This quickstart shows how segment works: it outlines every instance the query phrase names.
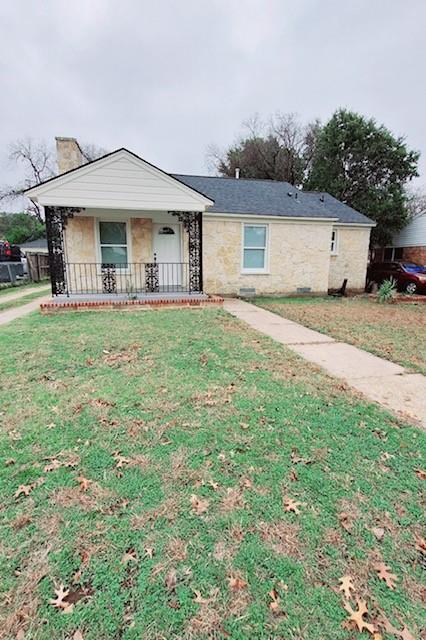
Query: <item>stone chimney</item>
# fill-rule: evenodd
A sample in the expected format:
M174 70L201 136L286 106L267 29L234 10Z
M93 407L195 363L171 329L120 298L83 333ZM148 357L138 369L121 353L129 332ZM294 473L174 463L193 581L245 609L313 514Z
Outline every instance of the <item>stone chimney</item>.
M56 137L56 145L57 157L58 173L61 174L78 167L83 164L83 156L79 144L75 138L63 137Z

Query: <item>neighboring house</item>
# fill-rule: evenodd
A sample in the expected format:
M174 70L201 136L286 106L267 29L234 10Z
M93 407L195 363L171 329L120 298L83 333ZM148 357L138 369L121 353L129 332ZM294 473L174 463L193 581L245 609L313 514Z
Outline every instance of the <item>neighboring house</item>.
M374 253L375 261L390 260L390 261L399 260L403 260L413 262L420 265L426 265L426 211L417 215L397 234L394 237L391 245L381 249L376 249Z
M39 239L31 241L26 242L20 245L20 249L26 254L31 253L46 254L48 253L47 240L46 238L39 238Z
M27 191L26 195L45 208L53 295L134 294L195 294L269 294L307 292L324 293L330 288L340 287L344 278L348 278L348 289L364 290L370 233L374 222L327 194L303 192L285 182L169 174L152 165L126 149L120 149L87 164L82 164L82 156L77 141L71 138L57 138L59 175Z

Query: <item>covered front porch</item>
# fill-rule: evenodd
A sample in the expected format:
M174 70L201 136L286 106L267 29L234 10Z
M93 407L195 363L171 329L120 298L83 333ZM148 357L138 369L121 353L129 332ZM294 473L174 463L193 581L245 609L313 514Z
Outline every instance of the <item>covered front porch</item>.
M53 296L58 299L77 297L82 300L103 297L122 299L132 299L203 295L202 252L202 212L111 210L98 208L45 207Z
M87 164L82 164L81 151L75 139L57 138L58 164L62 174L28 190L26 195L44 208L46 225L53 298L95 298L104 296L131 300L149 296L203 296L202 233L203 212L215 203L204 195L125 149L120 149Z

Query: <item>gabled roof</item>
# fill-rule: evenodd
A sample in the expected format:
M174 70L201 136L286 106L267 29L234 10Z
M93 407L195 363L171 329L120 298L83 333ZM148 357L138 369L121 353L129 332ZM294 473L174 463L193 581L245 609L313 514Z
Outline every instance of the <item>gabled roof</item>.
M118 207L133 209L158 209L205 210L214 213L320 219L332 220L341 223L373 226L375 222L326 193L301 191L289 183L281 181L174 174L167 173L125 148L120 148L97 159L48 180L27 190L26 195L45 205L59 206ZM151 181L155 179L165 184L160 198ZM116 192L115 185L120 185L121 194Z
M206 210L205 208L214 204L210 198L124 148L120 148L95 160L49 179L25 191L26 195L44 205L49 206L103 207L111 208L146 209Z
M239 179L224 177L212 177L191 175L173 174L175 178L200 191L215 201L213 206L209 208L207 212L220 213L229 213L255 215L265 215L302 218L334 219L340 223L374 225L370 219L329 195L317 192L305 192L286 182L280 181L252 179Z

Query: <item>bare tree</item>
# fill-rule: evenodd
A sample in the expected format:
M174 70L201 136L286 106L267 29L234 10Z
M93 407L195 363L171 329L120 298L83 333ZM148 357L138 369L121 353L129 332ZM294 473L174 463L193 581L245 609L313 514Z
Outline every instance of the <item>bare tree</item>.
M94 144L90 143L81 143L79 144L82 154L83 158L86 163L97 159L107 154L108 152L107 150Z
M42 140L36 140L28 138L18 139L9 146L8 158L10 162L19 166L22 170L22 178L14 185L6 185L0 188L0 202L15 201L24 198L24 210L36 216L39 221L43 221L42 216L42 209L35 203L25 197L24 193L26 189L35 186L56 175L56 160L54 148ZM84 161L89 162L105 154L107 152L102 148L90 143L80 145Z
M234 176L236 167L240 169L241 177L277 180L283 180L295 185L302 185L311 161L316 137L320 129L319 121L306 125L301 124L296 114L283 114L278 112L266 121L262 120L257 114L246 120L243 124L245 132L236 143L222 152L215 146L209 146L207 153L208 162L220 175Z
M22 168L23 176L19 182L15 185L7 185L0 188L0 201L11 201L23 198L25 190L44 181L55 175L52 151L44 141L37 141L28 137L23 139L18 139L9 146L8 158L10 162L16 164ZM42 222L41 209L35 204L28 200L25 207L28 212L34 214Z
M413 189L408 191L407 192L407 208L410 221L418 216L426 213L426 193L420 189Z

